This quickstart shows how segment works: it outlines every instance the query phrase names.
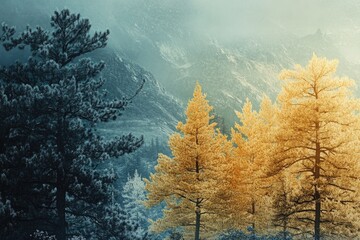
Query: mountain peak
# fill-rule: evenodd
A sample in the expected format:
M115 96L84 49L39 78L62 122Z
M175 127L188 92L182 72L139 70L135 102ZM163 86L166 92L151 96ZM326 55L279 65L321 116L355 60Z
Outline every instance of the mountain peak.
M323 34L320 28L318 28L314 35L319 38L322 38L323 36Z

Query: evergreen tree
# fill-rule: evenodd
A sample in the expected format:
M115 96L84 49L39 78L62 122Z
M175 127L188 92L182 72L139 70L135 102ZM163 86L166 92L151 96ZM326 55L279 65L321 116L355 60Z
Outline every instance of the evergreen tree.
M88 19L82 19L79 14L72 14L66 9L51 16L52 31L47 31L38 26L34 29L28 27L19 37L14 37L14 29L3 25L0 40L7 51L17 48L31 54L25 63L17 62L11 65L0 67L0 109L1 113L0 148L0 190L2 204L14 210L15 219L2 223L1 231L2 239L20 239L25 234L31 233L38 227L55 234L58 240L64 240L71 230L70 218L79 221L87 219L99 226L98 230L101 231L102 212L110 198L111 185L115 178L114 172L98 167L105 161L136 150L142 143L142 138L135 138L131 134L108 140L98 135L95 130L97 122L114 120L124 109L129 100L108 99L102 87L104 80L97 77L105 66L103 62L96 63L83 55L105 46L110 31L89 33L91 26Z
M148 227L148 211L145 207L144 202L146 200L145 189L145 182L141 178L136 169L134 175L131 177L129 176L127 181L123 188L122 195L123 199L124 210L130 220L136 222L139 226L136 231L136 235L139 237L142 237L146 235L146 231Z

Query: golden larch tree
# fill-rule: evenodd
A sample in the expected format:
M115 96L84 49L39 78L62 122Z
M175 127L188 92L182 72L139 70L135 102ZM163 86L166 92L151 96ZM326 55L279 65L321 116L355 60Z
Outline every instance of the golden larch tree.
M334 76L338 62L334 60L330 61L324 58L319 58L314 54L306 67L296 65L294 70L283 70L279 77L284 80L281 92L277 98L280 106L279 123L279 129L276 139L278 148L274 168L278 171L286 170L292 178L289 182L293 184L290 199L296 205L291 213L291 218L297 220L298 226L304 234L310 229L314 230L309 232L317 240L321 237L340 235L343 239L347 237L351 239L359 236L359 163L359 100L354 98L350 89L354 85L354 81L345 77L340 78Z
M231 157L232 145L222 134L215 129L216 123L211 123L213 117L210 113L212 109L201 90L201 86L197 84L194 91L193 98L189 101L186 113L187 118L185 123L180 122L177 126L180 133L175 133L170 137L169 144L173 157L160 154L158 159L158 163L155 168L155 173L151 174L150 179L146 180L147 200L147 206L153 206L165 201L166 206L163 212L163 217L152 223L152 230L159 232L173 228L183 228L185 232L185 237L199 239L201 235L213 233L221 229L226 226L227 210L229 201L231 200L231 191L229 191L233 169L230 162Z
M238 202L239 206L237 211L243 213L237 220L240 228L251 226L253 233L262 234L269 233L272 229L272 183L272 178L267 176L270 160L274 146L273 135L276 124L276 109L268 97L264 97L261 103L259 112L254 111L251 103L248 99L244 105L241 112L236 112L239 119L240 123L235 123L235 127L232 131L232 140L236 147L234 153L236 160L240 165L240 176L238 179Z

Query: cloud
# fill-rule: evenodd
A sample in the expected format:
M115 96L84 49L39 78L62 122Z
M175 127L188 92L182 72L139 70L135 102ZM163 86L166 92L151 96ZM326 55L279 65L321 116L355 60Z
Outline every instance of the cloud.
M360 21L360 12L359 3L355 1L317 0L303 0L299 1L291 0L227 0L223 1L219 0L214 0L210 1L204 0L194 0L194 6L199 14L196 19L199 29L207 29L211 34L228 35L253 35L280 34L283 32L287 32L298 35L304 35L315 32L319 28L325 31L337 31L349 27L355 24L359 25Z

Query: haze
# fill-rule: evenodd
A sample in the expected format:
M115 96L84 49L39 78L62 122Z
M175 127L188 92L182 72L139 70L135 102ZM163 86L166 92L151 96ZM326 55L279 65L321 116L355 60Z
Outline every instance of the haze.
M141 22L142 16L147 15L149 11L153 11L156 17L156 11L167 11L169 19L164 19L159 14L157 21L168 21L173 15L176 19L179 27L197 37L211 37L220 41L235 42L240 38L261 37L270 39L282 37L288 34L302 36L313 33L319 28L325 33L335 36L341 46L341 51L345 52L351 61L359 61L360 49L358 45L360 37L360 3L356 1L316 0L295 1L283 0L247 0L243 1L233 0L195 0L191 1L159 0L152 1L140 0L106 0L102 1L88 0L79 0L75 1L65 0L60 1L54 0L3 0L1 10L0 21L17 25L21 29L20 21L31 24L41 24L42 18L35 18L41 14L50 15L56 9L67 7L74 11L79 12L84 16L90 18L95 28L99 29L108 28L112 31L111 44L116 45L122 40L117 38L120 34L121 25L128 20Z

